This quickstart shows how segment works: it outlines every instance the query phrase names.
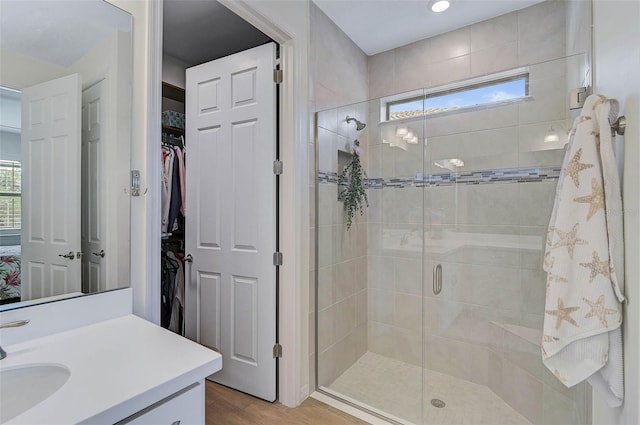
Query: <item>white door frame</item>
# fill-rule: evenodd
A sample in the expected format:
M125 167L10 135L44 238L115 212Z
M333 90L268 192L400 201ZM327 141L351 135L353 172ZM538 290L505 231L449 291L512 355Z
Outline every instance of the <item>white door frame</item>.
M284 256L284 263L279 272L279 341L283 347L283 357L279 360L278 381L278 400L288 407L298 406L309 394L309 235L309 183L308 179L309 121L308 67L307 63L308 37L308 3L306 15L306 32L299 34L284 29L278 24L260 12L260 3L249 0L219 0L222 4L266 34L280 45L281 66L284 71L284 79L280 87L280 158L284 164L284 172L280 179L280 250ZM160 181L160 135L162 63L162 2L149 0L149 46L150 54L148 74L149 94L148 102L147 181L149 185L147 200L147 241L146 264L147 281L145 294L141 294L146 300L146 319L159 324L160 275L160 201L159 184L152 183Z

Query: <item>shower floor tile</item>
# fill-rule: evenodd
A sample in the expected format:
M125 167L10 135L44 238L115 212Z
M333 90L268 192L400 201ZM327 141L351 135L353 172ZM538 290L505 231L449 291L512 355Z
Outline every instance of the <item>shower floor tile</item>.
M423 424L434 425L478 425L482 424L493 425L532 425L529 421L506 403L487 387L426 369L373 353L367 352L354 364L331 384L328 388L347 397L384 412L401 421L416 424L420 423L421 405L424 409L425 420ZM431 399L440 399L447 405L443 408L433 407ZM421 397L421 378L423 372L425 380L424 398Z

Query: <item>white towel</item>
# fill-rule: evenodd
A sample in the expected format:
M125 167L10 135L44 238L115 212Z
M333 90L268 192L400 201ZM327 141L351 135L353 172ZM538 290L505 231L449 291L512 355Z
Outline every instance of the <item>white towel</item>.
M609 118L616 119L618 111L618 102L599 95L590 95L586 101L581 114L575 121L570 136L556 193L555 202L547 234L544 268L547 273L547 291L542 348L543 363L568 388L586 379L598 390L611 407L621 406L624 394L623 386L622 341L621 333L623 290L624 290L622 204L618 172L613 150Z

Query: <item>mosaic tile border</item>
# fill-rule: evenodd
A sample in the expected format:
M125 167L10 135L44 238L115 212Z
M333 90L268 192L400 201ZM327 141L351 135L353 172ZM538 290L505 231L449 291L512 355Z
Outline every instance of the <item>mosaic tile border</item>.
M480 184L511 183L524 183L557 180L561 172L561 167L533 167L511 168L484 170L455 173L445 173L424 175L418 172L415 177L392 178L388 179L378 178L367 178L366 183L367 187L371 189L418 187L447 186L459 184L469 185ZM319 184L337 184L338 180L337 172L318 172L318 180Z

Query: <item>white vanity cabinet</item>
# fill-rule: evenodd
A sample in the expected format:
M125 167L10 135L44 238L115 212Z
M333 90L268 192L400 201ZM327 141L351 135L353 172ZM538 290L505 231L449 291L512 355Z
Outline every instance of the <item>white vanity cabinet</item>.
M8 355L0 364L0 370L47 364L68 370L71 377L54 392L9 420L6 425L61 424L93 425L98 424L201 425L205 423L205 378L222 369L222 359L220 354L131 314L131 288L19 309L0 312L0 324L27 318L31 322L20 331L1 334L3 346ZM79 327L69 328L69 323L76 323L84 321Z
M119 422L115 425L133 424L138 425L201 425L205 423L205 402L204 381L200 381L162 400Z

